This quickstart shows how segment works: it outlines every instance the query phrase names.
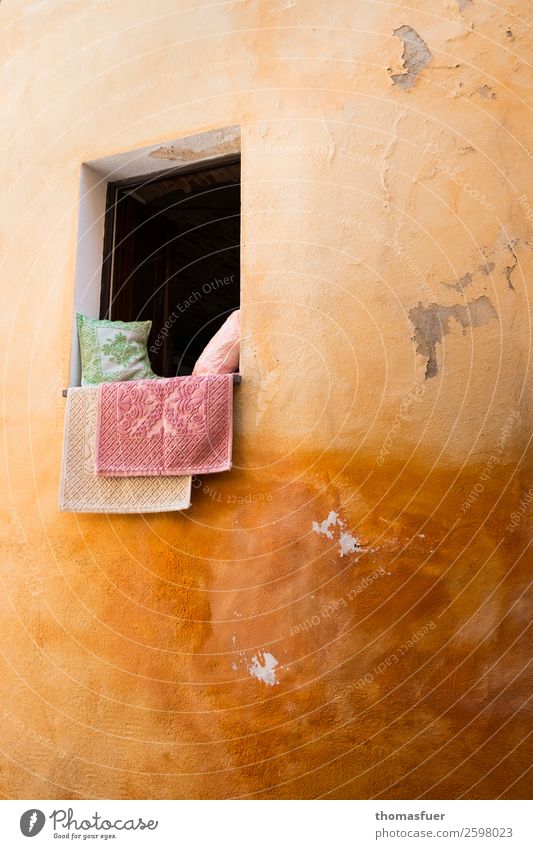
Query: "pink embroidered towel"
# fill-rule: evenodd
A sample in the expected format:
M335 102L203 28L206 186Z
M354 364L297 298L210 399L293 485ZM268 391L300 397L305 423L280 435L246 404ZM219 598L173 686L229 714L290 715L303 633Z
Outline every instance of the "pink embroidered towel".
M97 439L95 469L97 476L138 476L203 474L226 471L231 468L233 395L233 374L220 375L188 376L165 379L118 382L99 385Z

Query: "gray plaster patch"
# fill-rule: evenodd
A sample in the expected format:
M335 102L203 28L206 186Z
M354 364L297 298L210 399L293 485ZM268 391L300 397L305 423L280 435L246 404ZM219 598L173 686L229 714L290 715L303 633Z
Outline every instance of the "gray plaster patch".
M432 55L426 43L412 27L403 25L393 31L393 35L399 38L403 43L403 54L402 54L404 73L396 74L391 75L392 83L405 90L412 88L415 84L417 78L421 70L428 67L432 59Z
M450 332L449 319L453 318L464 328L485 325L497 317L496 311L490 300L486 296L482 296L466 305L457 304L449 307L434 303L425 306L419 302L418 306L409 310L409 318L414 327L415 333L412 338L416 345L416 351L427 359L425 379L433 377L438 373L438 366L436 352L436 344L442 342L442 337Z
M479 95L483 99L496 99L496 94L492 88L484 83L478 90Z
M473 280L473 276L469 271L467 273L457 280L457 282L452 284L444 284L449 288L453 289L459 292L463 292L464 289L471 285Z

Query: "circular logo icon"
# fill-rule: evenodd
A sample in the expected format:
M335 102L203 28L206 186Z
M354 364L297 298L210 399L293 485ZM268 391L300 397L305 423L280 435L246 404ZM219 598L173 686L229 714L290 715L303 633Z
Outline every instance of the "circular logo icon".
M46 818L43 812L38 809L29 809L23 813L20 819L20 829L23 835L28 837L32 837L38 834L44 826Z

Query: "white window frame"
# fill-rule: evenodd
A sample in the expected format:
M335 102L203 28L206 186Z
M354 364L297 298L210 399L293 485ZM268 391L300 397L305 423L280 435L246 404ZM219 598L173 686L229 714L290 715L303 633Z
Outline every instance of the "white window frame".
M241 135L239 126L229 126L192 135L86 162L81 165L77 250L73 309L72 338L68 386L79 386L81 381L81 363L75 316L78 311L92 318L99 318L101 293L104 232L108 184L157 174L163 176L168 171L176 172L180 165L187 169L196 164L241 153Z

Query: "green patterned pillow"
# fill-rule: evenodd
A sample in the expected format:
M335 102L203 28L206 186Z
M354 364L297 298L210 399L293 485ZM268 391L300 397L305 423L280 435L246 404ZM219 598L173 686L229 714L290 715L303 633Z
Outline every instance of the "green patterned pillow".
M151 321L128 322L92 319L77 313L76 318L80 345L82 369L82 386L118 381L137 380L145 378L157 378L150 366L147 348L147 341L152 325Z

